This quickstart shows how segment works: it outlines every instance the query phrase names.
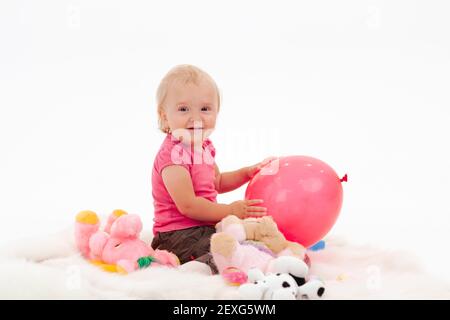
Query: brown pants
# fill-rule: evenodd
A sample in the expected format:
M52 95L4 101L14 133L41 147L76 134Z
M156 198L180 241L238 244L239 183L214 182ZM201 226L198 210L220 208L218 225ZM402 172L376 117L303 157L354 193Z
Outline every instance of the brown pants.
M210 253L210 239L215 230L215 226L198 226L189 228L165 232L157 232L151 244L153 249L167 250L175 254L179 259L181 264L194 260L207 264L210 267L213 274L217 274L218 272L217 268Z

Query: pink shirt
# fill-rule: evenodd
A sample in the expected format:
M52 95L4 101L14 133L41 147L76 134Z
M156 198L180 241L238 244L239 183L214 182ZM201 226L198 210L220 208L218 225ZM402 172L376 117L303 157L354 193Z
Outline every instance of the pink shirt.
M158 152L154 161L152 173L152 194L154 201L154 218L153 233L183 229L195 226L208 225L214 225L214 222L208 222L200 221L188 218L179 211L164 185L161 174L162 170L169 165L179 165L187 169L191 177L195 194L213 202L217 202L216 198L217 192L214 185L215 177L215 167L214 165L215 149L211 141L207 138L202 144L202 152L198 151L193 152L189 147L183 144L170 134L167 134Z

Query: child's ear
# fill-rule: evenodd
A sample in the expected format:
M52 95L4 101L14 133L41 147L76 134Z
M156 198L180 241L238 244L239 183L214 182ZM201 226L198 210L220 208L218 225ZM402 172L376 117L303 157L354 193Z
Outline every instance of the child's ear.
M158 111L160 120L160 125L168 132L170 129L168 125L167 116L164 110L160 110Z
M164 106L160 106L162 107L158 108L158 112L159 116L161 119L166 121L167 120L166 111L165 113L165 108Z

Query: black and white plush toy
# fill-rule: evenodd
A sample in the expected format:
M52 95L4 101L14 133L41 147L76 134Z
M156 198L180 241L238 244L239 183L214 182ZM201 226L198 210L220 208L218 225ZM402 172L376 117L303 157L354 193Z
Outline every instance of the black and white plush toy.
M320 280L316 278L308 277L308 273L309 269L305 262L295 257L289 256L282 256L273 260L270 270L266 275L260 269L250 269L247 274L248 278L248 282L240 286L238 290L243 299L258 300L298 300L319 299L324 295L325 289L324 283Z

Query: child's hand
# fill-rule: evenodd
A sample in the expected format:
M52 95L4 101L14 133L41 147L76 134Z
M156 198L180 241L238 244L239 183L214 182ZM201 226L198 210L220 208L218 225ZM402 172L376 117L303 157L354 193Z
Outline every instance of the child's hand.
M247 168L247 174L250 179L251 179L265 166L271 162L279 158L272 156L265 159L261 162Z
M231 214L236 216L241 219L243 219L249 217L256 217L265 216L267 213L267 208L264 207L254 206L254 204L258 204L263 202L263 200L259 199L253 199L251 200L242 200L236 201L230 204L231 210Z

